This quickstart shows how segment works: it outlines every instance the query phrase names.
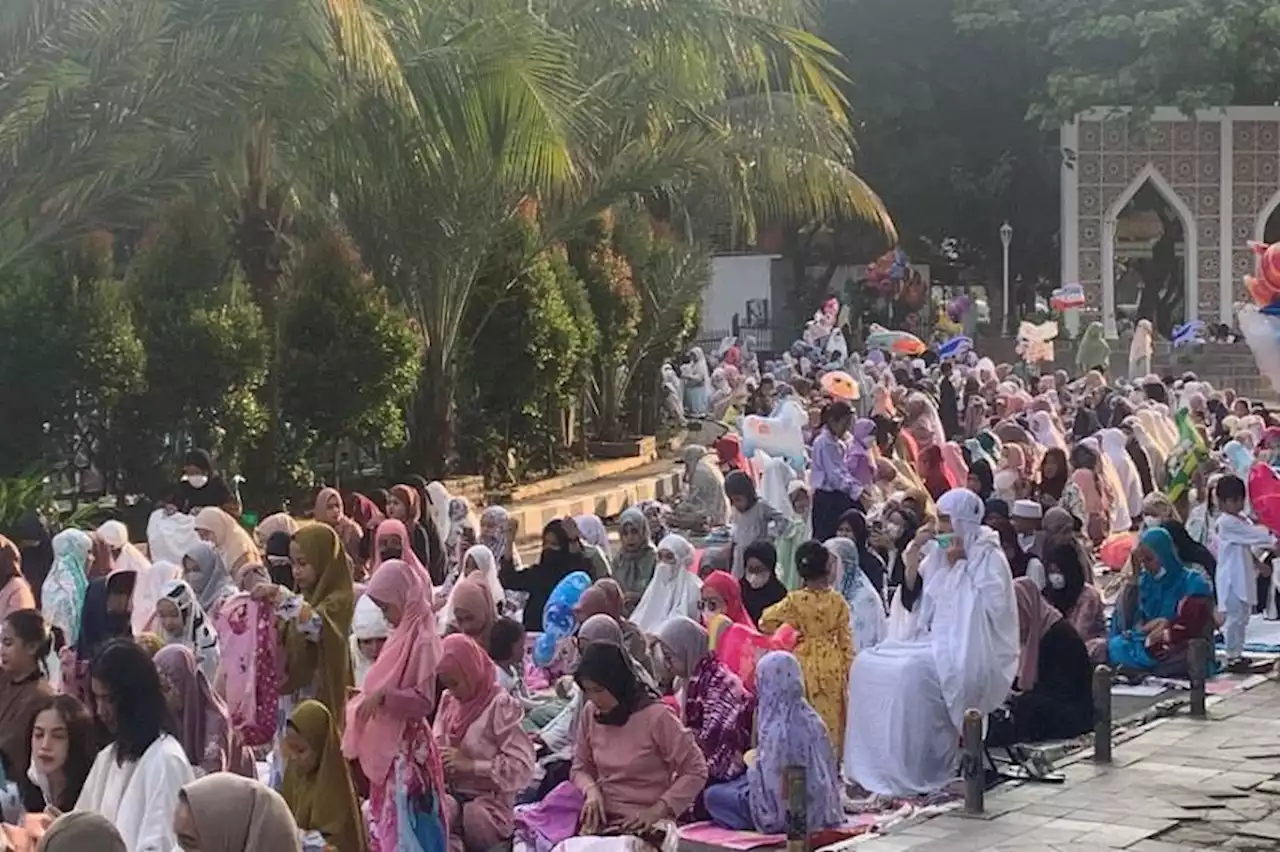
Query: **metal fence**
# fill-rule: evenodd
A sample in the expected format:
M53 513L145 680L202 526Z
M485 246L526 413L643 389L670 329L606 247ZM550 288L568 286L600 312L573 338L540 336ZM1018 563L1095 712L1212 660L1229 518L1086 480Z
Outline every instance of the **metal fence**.
M777 328L768 327L764 328L740 328L736 333L732 330L699 330L693 344L702 348L709 353L717 349L724 338L731 336L737 336L740 342L745 340L752 351L763 353L775 353L789 344L783 331Z

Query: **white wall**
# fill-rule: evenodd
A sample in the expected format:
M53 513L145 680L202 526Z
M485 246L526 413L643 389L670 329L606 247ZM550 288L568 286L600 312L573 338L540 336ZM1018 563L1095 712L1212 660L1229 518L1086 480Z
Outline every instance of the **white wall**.
M702 332L721 332L731 329L734 313L738 314L740 322L746 322L746 301L758 299L770 300L770 317L775 316L779 308L772 303L771 273L772 263L780 255L723 255L713 257L711 283L703 295L700 328Z

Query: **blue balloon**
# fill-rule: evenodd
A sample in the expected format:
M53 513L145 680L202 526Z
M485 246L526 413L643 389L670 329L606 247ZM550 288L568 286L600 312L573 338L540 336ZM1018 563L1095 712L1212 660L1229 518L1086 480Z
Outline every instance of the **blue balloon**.
M583 593L591 584L591 578L584 572L572 572L562 579L553 590L544 608L543 619L544 635L564 636L570 634L577 625L573 610Z
M532 651L532 656L534 664L539 667L545 668L553 661L558 643L560 637L545 632L536 639Z

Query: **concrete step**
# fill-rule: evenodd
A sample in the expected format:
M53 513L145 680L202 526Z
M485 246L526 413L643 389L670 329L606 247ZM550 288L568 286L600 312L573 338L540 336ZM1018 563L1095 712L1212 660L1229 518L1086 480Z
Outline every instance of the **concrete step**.
M661 459L645 466L541 496L535 499L516 502L507 506L508 512L519 524L518 541L523 543L538 538L544 525L555 519L589 513L605 518L613 518L629 507L650 499L669 500L679 493L681 471L675 460Z

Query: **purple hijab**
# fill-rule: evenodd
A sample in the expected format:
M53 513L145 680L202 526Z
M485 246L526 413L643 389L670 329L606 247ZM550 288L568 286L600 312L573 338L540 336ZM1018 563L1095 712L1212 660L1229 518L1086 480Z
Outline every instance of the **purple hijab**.
M758 696L757 705L758 735L757 760L747 771L751 812L757 830L764 833L780 833L786 830L787 792L783 786L784 771L790 766L806 767L808 831L841 825L844 821L840 790L840 777L832 743L822 719L806 700L803 677L798 661L789 652L773 651L763 656L756 669Z
M852 437L846 456L846 464L850 474L860 489L865 489L874 484L874 466L869 450L875 441L875 422L866 418L860 418L853 424Z
M213 691L205 674L198 667L190 649L180 644L170 644L161 649L154 657L154 664L171 688L181 696L182 717L174 719L179 739L185 749L190 764L208 772L229 771L252 778L253 764L243 750L234 748L230 722L226 705ZM217 752L210 753L210 739L216 739Z

